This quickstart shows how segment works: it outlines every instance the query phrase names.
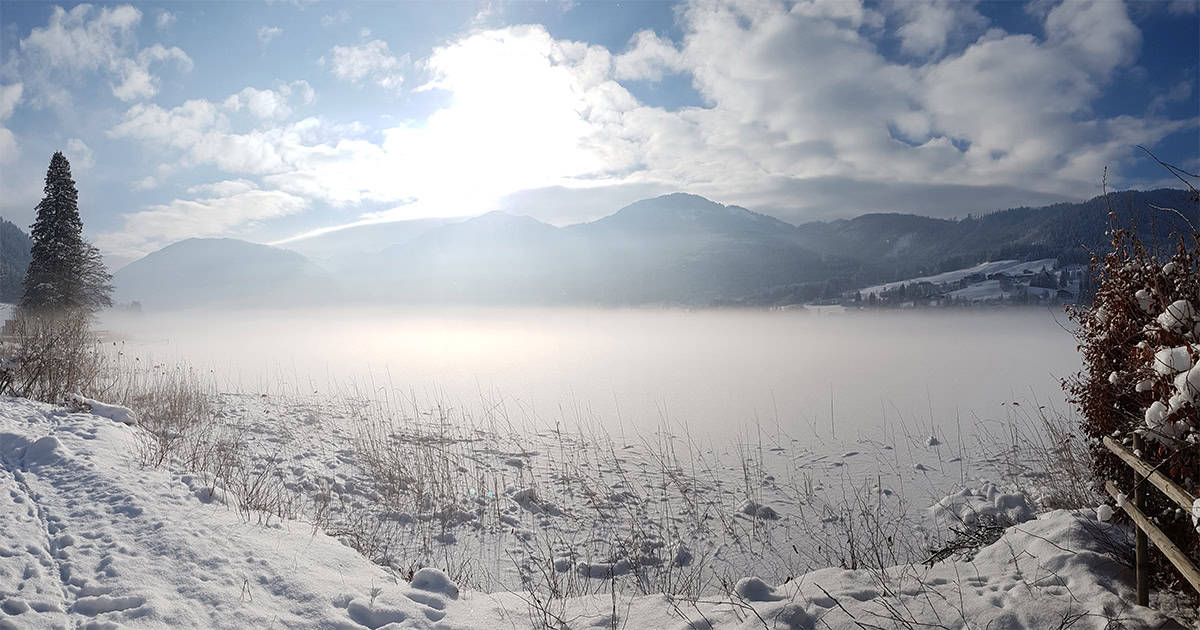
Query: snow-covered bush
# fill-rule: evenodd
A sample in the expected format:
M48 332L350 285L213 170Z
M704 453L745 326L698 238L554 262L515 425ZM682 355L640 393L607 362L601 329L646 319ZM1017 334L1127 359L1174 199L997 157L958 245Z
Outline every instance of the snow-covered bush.
M1159 209L1163 228L1173 227L1177 237L1175 252L1150 250L1132 230L1120 229L1116 213L1110 209L1112 248L1106 255L1093 254L1092 268L1098 278L1098 289L1092 306L1068 309L1079 326L1077 334L1084 370L1063 384L1081 416L1082 428L1090 439L1096 485L1113 479L1127 496L1133 496L1132 471L1101 443L1107 435L1131 447L1134 434L1143 438L1144 447L1138 455L1194 493L1200 488L1200 233L1186 215L1195 216L1195 208ZM1147 512L1194 559L1200 559L1200 536L1182 510L1153 488L1147 492Z

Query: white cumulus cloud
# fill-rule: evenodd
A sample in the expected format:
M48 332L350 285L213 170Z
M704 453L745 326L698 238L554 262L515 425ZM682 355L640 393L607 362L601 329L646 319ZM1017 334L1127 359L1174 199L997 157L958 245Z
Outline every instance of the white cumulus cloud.
M55 6L46 26L33 28L28 36L20 40L18 45L26 71L22 73L31 76L39 104L63 105L70 101L70 90L62 84L61 77L76 79L85 73L103 72L111 79L113 96L128 101L153 97L158 92L158 77L151 71L154 64L171 64L187 73L193 66L190 58L182 49L156 44L139 50L135 40L135 31L143 16L140 10L128 5L95 9L89 4L80 4L68 11Z
M404 81L403 69L408 65L408 55L398 56L393 55L387 43L381 40L373 40L359 45L345 46L334 46L330 51L328 57L321 57L317 62L328 67L335 77L356 84L370 82L386 89L399 89Z
M673 42L667 39L661 38L652 31L644 30L634 34L627 51L615 57L615 77L620 80L661 80L664 73L678 72L683 66L682 55Z
M187 238L229 235L258 222L301 212L309 206L309 201L281 191L261 190L241 182L219 182L196 191L202 196L192 199L177 199L168 203L155 205L140 211L124 215L122 230L101 233L97 237L97 243L111 259L123 261L133 260L173 242Z
M0 85L0 164L6 164L14 162L19 154L19 147L14 133L3 124L11 117L17 105L21 100L23 92L23 83L15 83L8 85Z
M133 141L186 165L208 165L291 197L350 208L369 203L404 204L385 216L457 216L485 211L520 191L620 187L624 190L685 190L770 211L794 220L887 210L959 214L1089 195L1106 164L1116 179L1133 143L1149 143L1198 124L1196 119L1170 120L1151 110L1143 117L1098 115L1092 108L1119 70L1135 64L1142 41L1123 4L1107 0L1062 3L1035 14L1043 26L1037 34L1009 33L985 22L972 3L863 4L848 0L801 0L795 2L695 0L677 11L681 35L676 41L648 31L638 32L618 55L601 46L553 38L543 26L520 26L473 31L435 48L429 57L413 65L380 40L332 48L321 62L332 75L347 82L399 88L405 72L428 74L416 91L444 91L444 105L423 119L377 129L314 117L289 122L297 103L312 101L311 86L294 84L244 89L219 104L197 99L172 108L147 103L132 105L108 135ZM622 81L655 81L670 73L688 75L703 105L670 111L640 103ZM883 56L884 36L903 49L898 59ZM899 25L894 33L882 33L884 24Z

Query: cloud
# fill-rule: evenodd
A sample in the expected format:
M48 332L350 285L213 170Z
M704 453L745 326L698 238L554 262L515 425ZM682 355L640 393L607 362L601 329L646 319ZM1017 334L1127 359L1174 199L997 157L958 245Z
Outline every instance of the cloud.
M664 73L674 73L682 69L683 65L682 55L671 41L657 36L653 31L643 30L632 36L628 50L614 58L614 77L619 80L643 80L660 81Z
M257 37L260 45L265 49L272 41L283 33L283 29L275 26L266 26L264 25L257 30Z
M1148 114L1160 114L1166 109L1169 104L1176 102L1183 102L1191 97L1194 87L1194 81L1190 79L1185 79L1173 85L1165 92L1154 97L1147 107Z
M132 183L131 189L135 191L142 191L154 189L158 186L158 180L153 176L147 176Z
M194 186L188 188L187 192L192 195L205 194L211 197L229 197L244 193L258 188L256 184L248 180L242 179L235 180L226 180L214 183Z
M76 169L88 169L95 165L94 153L92 149L82 140L78 138L70 138L65 145L66 155Z
M698 1L686 4L679 13L682 40L674 43L643 33L615 63L614 77L654 78L661 69L688 72L707 107L671 112L643 106L619 113L619 124L603 126L595 140L634 168L624 181L662 182L687 190L725 191L726 198L768 200L773 193L820 180L918 184L933 188L954 185L1009 187L1037 197L1090 195L1105 163L1118 170L1135 138L1152 143L1197 121L1108 118L1093 113L1092 105L1109 85L1117 69L1130 66L1137 58L1141 36L1120 2L1069 2L1051 7L1043 14L1044 38L989 29L970 3L897 3L890 18L907 27L896 30L904 51L925 61L917 63L885 58L880 51L882 16L849 1L793 3ZM780 197L770 205L804 208L806 200ZM976 39L956 42L955 35L976 31ZM854 214L861 208L847 207L841 213Z
M21 100L23 92L23 84L18 82L10 85L0 85L0 164L6 164L14 162L19 154L19 147L14 133L3 124L11 117L17 105Z
M125 215L122 230L100 233L96 240L107 256L119 261L133 260L170 243L187 238L226 235L251 227L259 222L301 212L309 206L308 200L279 191L262 190L244 181L220 182L195 190L203 196L195 199L179 199Z
M270 89L261 90L251 87L247 87L223 101L223 107L236 112L244 109L250 114L261 120L285 119L293 113L289 103L293 98L303 105L310 105L315 100L315 92L306 81L300 80L290 83L279 82L274 90Z
M131 138L157 144L164 143L175 148L187 148L196 144L212 131L227 127L228 123L215 105L202 99L194 99L168 110L156 104L135 104L126 111L122 121L109 131L108 136L116 138Z
M119 61L120 73L120 82L113 87L113 95L123 101L152 98L157 93L159 88L159 79L149 71L151 64L164 64L172 61L184 72L191 71L193 63L189 56L177 47L167 48L159 44L140 50L135 59L123 59Z
M901 50L906 54L921 58L941 57L954 37L962 37L969 33L981 34L988 22L976 9L974 1L956 0L932 0L925 2L915 2L904 0L897 0L890 5L899 18L900 25L895 31L901 42Z
M0 85L0 122L7 120L13 113L17 104L21 101L23 90L23 84L18 82L13 84L5 85Z
M419 124L404 124L379 131L378 141L353 137L361 128L311 118L259 129L239 129L226 113L245 106L263 90L241 91L222 105L196 99L170 109L150 103L130 106L120 122L107 132L111 138L135 140L151 150L178 154L186 165L209 164L232 174L261 176L262 184L301 197L339 206L379 203L415 202L416 212L458 216L476 209L486 210L502 196L521 189L559 185L574 177L604 178L610 160L601 154L612 149L592 142L598 126L617 124L616 112L636 106L636 100L611 78L612 57L603 47L556 41L541 27L520 27L478 34L437 49L426 63L433 79L418 89L448 91L451 103ZM293 95L304 90L293 86Z
M164 10L160 10L156 16L155 24L158 29L166 29L176 21L176 17L174 13Z
M19 146L13 132L5 127L0 127L0 164L8 164L14 162L19 155Z
M350 18L349 12L343 8L331 14L325 14L320 18L320 22L323 27L327 27L348 22Z
M68 11L56 6L46 27L36 27L18 44L22 53L40 56L51 67L65 67L80 70L94 70L112 64L121 57L129 45L134 29L141 19L141 12L132 6L104 7L92 16L92 5L81 4Z
M638 32L619 55L599 46L554 38L540 25L473 31L440 46L413 67L379 40L331 49L321 62L335 76L347 82L398 88L404 71L429 75L414 91L442 91L443 105L425 118L371 131L317 117L287 123L302 87L242 90L220 105L197 99L172 108L134 104L109 134L179 158L180 164L213 166L237 178L254 177L260 186L315 203L359 209L356 219L457 216L508 206L524 191L612 191L611 200L636 191L686 190L773 211L795 220L895 209L945 215L1092 195L1105 165L1116 183L1133 143L1149 143L1198 125L1197 119L1171 120L1152 110L1142 117L1100 115L1093 107L1118 73L1136 62L1142 38L1120 2L1072 2L1045 7L1039 35L1009 33L984 22L972 4L931 3L919 11L898 3L875 10L849 0L803 0L786 3L695 0L677 11L681 37L674 41L649 31ZM687 74L705 106L669 111L639 102L621 82L656 81L670 73ZM545 192L541 214L568 223L570 211L551 209ZM904 49L900 58L884 57L887 42ZM902 30L926 14L929 23ZM395 210L375 211L369 204L396 206ZM837 199L838 186L857 190ZM884 24L902 25L891 34Z
M334 46L330 51L328 57L321 57L317 63L328 67L332 74L342 80L359 85L369 82L384 88L394 90L400 88L404 81L403 69L410 64L407 55L397 57L392 54L387 43L381 40L373 40L362 44L351 46Z
M312 150L309 144L347 133L350 128L343 125L331 125L327 134L318 119L308 118L280 127L278 122L292 114L291 103L306 105L314 102L315 94L308 82L301 80L288 83L279 82L273 89L246 88L217 104L204 99L193 99L169 109L151 103L138 103L127 109L120 121L105 133L111 138L134 140L158 151L171 150L181 153L181 166L212 164L228 172L246 174L269 174L288 170L293 163ZM236 133L227 112L249 113L255 122L266 126Z
M62 78L76 79L84 73L101 72L107 74L112 82L112 94L118 98L127 101L155 96L158 89L158 77L151 72L151 65L172 63L184 72L191 71L192 62L186 53L177 47L165 47L159 44L138 50L135 41L135 30L143 14L132 6L103 7L98 10L87 4L79 4L69 11L55 7L46 26L33 28L28 36L18 43L23 57L21 62L29 71L36 94L35 103L64 105L70 101L70 90L63 86Z
M1175 15L1188 15L1197 13L1200 8L1200 1L1196 0L1170 0L1168 7L1168 12Z
M1141 33L1130 19L1123 3L1103 0L1094 0L1090 2L1064 2L1053 9L1045 19L1046 45L1044 50L1051 50L1086 69L1103 82L1116 67L1130 65L1135 61L1141 42Z

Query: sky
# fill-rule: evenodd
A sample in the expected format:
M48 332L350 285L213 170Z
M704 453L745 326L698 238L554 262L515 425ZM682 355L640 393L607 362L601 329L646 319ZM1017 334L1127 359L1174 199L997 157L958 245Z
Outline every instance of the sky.
M892 211L950 217L1014 207L1086 199L1109 189L1179 186L1136 145L1194 172L1200 171L1200 0L978 2L970 0L772 0L399 2L244 1L113 4L62 4L0 0L0 215L24 227L32 222L51 153L62 150L72 164L85 231L115 267L188 237L233 237L272 244L341 226L429 217L463 217L501 210L561 225L599 218L639 199L683 190L797 223Z

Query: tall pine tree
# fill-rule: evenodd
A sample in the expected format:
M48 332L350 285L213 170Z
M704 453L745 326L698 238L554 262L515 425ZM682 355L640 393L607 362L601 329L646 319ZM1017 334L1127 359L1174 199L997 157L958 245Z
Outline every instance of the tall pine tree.
M45 180L44 197L37 207L37 217L31 229L32 246L30 263L26 274L20 307L27 311L72 310L81 309L91 311L111 304L111 279L97 250L82 238L82 224L77 205L77 192L68 161L60 151L52 156Z

